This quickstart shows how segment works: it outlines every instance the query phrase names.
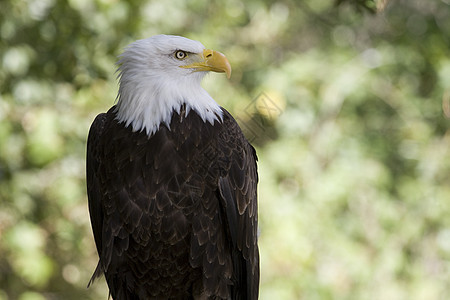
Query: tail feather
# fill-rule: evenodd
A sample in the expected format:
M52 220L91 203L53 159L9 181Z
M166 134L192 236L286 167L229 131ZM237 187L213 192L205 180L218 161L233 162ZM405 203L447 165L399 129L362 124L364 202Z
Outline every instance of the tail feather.
M95 279L103 275L103 270L101 266L101 262L99 261L95 270L87 286L88 289L93 283L94 283Z

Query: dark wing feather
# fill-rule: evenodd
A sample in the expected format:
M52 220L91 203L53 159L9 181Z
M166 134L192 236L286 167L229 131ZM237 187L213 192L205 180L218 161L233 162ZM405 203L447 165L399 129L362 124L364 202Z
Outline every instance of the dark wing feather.
M219 190L226 216L231 241L233 245L232 250L232 257L234 269L233 276L234 285L232 288L232 299L257 299L259 288L259 254L257 242L257 185L258 179L256 163L257 159L255 150L244 137L235 120L224 109L224 127L228 130L222 134L219 145L222 152L229 162L227 174L219 178L218 183Z
M86 170L86 174L88 202L91 224L93 231L95 243L98 253L102 252L103 245L102 236L103 218L102 197L99 178L96 173L99 165L98 158L99 155L98 150L99 149L98 144L102 137L103 132L107 117L107 114L100 114L95 119L90 129L87 142ZM95 279L103 274L103 269L101 265L100 261L88 285L89 286Z

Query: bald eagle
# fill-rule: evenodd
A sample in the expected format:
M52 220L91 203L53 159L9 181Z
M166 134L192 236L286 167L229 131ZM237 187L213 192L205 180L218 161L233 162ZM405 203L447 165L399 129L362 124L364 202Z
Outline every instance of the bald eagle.
M254 149L246 139L231 114L218 105L201 86L201 80L208 71L223 72L230 77L231 67L225 56L219 52L207 49L199 42L178 36L159 35L131 43L119 57L118 66L119 89L116 105L96 117L90 129L87 144L87 191L90 216L99 262L90 282L104 273L113 300L139 299L257 299L259 286L259 254L257 242L257 157Z

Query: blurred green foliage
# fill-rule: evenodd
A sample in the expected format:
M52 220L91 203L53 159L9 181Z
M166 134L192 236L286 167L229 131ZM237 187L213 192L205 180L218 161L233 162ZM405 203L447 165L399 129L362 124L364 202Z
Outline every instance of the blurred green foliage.
M97 257L90 227L85 190L85 146L88 129L95 115L108 109L114 102L117 90L115 67L116 57L129 42L159 33L176 34L199 40L208 47L219 50L227 55L233 67L231 81L213 73L205 80L204 86L218 102L234 114L257 147L260 175L259 195L261 271L261 299L445 299L450 293L450 127L450 9L448 0L363 1L359 0L204 1L32 0L2 0L0 18L0 299L40 300L45 299L107 299L105 282L100 280L87 290L86 285L96 265Z

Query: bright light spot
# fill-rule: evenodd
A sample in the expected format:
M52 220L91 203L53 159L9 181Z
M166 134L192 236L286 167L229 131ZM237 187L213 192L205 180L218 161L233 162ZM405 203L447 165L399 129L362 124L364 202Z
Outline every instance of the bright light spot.
M361 56L362 60L367 67L370 68L375 68L380 66L381 64L381 56L378 50L374 49L375 48L371 48L366 50L361 54Z
M74 284L78 282L80 278L80 271L77 267L77 266L70 264L69 264L65 266L64 267L62 271L63 278L68 282L72 284Z
M438 245L442 250L450 253L450 229L447 229L440 231L437 236L437 243Z
M29 292L25 292L19 296L18 300L45 300L45 297L40 294L36 292L32 292L28 291Z
M30 1L28 7L30 15L31 18L35 20L43 20L47 16L48 12L50 9L54 4L54 0L33 0L35 1Z
M27 103L31 102L39 91L39 86L37 82L30 80L23 80L16 84L13 88L13 93L15 100L16 100L23 103Z
M21 75L25 74L28 70L30 63L30 53L26 47L15 47L7 50L3 56L3 64L4 70L9 72L14 75Z
M279 91L271 90L260 94L257 98L255 103L257 111L262 115L264 115L268 120L273 121L277 120L285 108L286 104L284 97Z
M80 11L86 11L92 8L92 0L69 0L69 5L74 9Z

